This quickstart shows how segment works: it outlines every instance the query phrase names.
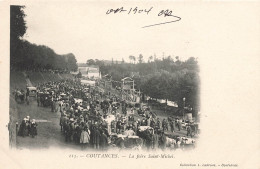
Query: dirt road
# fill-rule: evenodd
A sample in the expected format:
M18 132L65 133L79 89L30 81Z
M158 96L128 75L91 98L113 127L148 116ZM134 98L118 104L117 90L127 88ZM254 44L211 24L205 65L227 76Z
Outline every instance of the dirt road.
M80 148L76 145L72 144L67 144L65 141L64 137L61 132L59 123L60 115L59 113L53 113L50 108L40 107L37 106L37 103L35 99L31 98L30 99L30 105L22 104L18 104L17 107L19 119L19 124L23 118L29 115L31 119L35 119L37 121L38 125L37 130L38 128L38 134L35 138L29 137L31 136L24 137L18 136L17 139L17 148L20 149L28 148L33 149L52 148L50 147L75 148L75 149Z

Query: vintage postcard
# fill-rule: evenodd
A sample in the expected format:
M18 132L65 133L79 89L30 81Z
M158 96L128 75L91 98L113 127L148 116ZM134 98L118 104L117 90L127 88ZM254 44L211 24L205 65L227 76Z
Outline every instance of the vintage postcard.
M260 112L258 100L260 78L260 1L243 1L237 2L223 1L79 1L0 1L1 33L1 111L1 168L109 168L114 169L127 168L172 169L230 168L239 169L260 168L259 158L260 144Z

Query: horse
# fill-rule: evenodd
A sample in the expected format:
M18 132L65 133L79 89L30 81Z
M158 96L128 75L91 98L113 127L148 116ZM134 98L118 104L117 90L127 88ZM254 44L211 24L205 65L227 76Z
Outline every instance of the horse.
M25 99L25 94L20 91L16 91L15 94L15 99L17 103L19 98L20 102L20 103L24 103Z

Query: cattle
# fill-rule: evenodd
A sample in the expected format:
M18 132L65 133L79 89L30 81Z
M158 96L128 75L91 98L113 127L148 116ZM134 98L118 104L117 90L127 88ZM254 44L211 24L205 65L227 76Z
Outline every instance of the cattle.
M176 140L168 137L166 137L166 147L170 149L174 149L176 146Z
M120 148L125 149L135 149L140 150L143 146L143 139L138 137L139 136L130 136L126 137L117 137L114 142L115 145Z

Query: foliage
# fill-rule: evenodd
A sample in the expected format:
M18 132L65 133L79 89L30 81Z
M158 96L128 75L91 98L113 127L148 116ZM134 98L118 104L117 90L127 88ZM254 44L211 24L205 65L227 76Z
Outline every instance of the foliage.
M26 28L26 23L24 19L25 15L23 9L26 7L24 6L11 6L10 9L10 36L11 40L17 40L23 36L26 32L27 26Z
M132 54L128 57L131 58L131 63L126 63L110 65L105 65L101 60L95 60L94 65L99 65L101 73L104 75L107 74L111 75L113 80L116 81L114 86L120 85L121 79L128 76L134 79L135 83L135 89L139 90L146 95L156 99L164 99L173 101L177 102L180 107L183 107L183 98L186 98L185 105L191 107L194 109L199 109L199 84L200 86L199 69L198 64L195 58L191 57L185 61L181 61L178 56L174 59L169 56L163 59L157 59L150 56L147 64L142 61L142 56L140 53L138 60L139 63L133 65L134 61Z
M141 63L143 62L143 55L141 53L138 58L138 62Z
M22 6L11 6L10 9L10 63L11 69L26 70L40 70L45 69L73 71L77 71L77 66L75 56L71 53L64 55L59 55L55 53L52 49L46 46L42 45L31 44L31 43L21 39L26 32L27 26L26 28L25 15L23 9L26 7Z
M24 19L25 15L23 9L26 7L22 6L10 6L10 50L10 60L11 66L16 63L16 59L19 59L19 49L21 49L21 40L20 40L26 32L27 26L26 28L26 23Z
M12 66L16 68L16 69L23 70L25 69L30 70L35 70L50 69L54 70L71 71L76 71L77 69L77 65L76 63L77 61L74 55L71 53L63 55L59 55L54 52L54 50L46 46L42 45L31 44L31 43L27 41L21 40L20 43L20 47L15 51L19 53L19 56L14 57L15 61Z

